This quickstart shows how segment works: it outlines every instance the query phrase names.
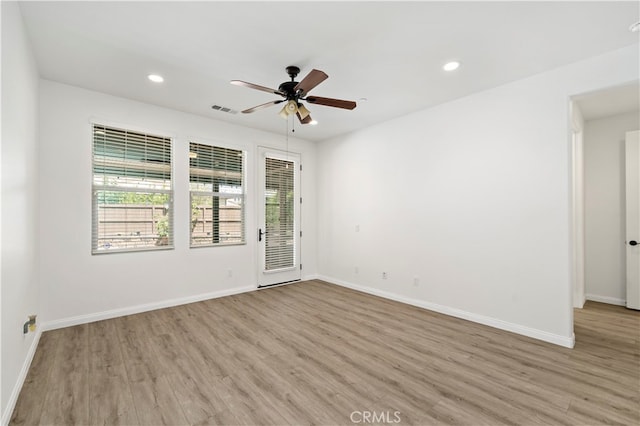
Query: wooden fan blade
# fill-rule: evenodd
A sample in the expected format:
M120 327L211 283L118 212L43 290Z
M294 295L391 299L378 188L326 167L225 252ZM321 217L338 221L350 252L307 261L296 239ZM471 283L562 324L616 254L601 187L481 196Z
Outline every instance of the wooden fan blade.
M322 71L316 69L312 69L312 71L307 74L304 79L295 86L294 89L296 92L301 91L299 96L304 96L315 87L322 82L328 78L328 75Z
M352 101L343 100L330 98L319 97L315 96L311 96L306 98L305 100L310 103L314 104L334 107L352 110L357 106L356 102Z
M241 112L246 114L251 113L257 110L258 110L274 105L284 102L284 100L275 100L277 101L273 101L262 104L242 111Z
M276 89L269 88L264 86L262 86L247 82L238 80L233 80L229 82L234 85L246 87L266 92L276 94L283 96L285 95L284 93Z
M301 124L307 124L311 122L312 120L311 116L309 115L307 115L303 120L301 117L300 112L296 113L296 114Z

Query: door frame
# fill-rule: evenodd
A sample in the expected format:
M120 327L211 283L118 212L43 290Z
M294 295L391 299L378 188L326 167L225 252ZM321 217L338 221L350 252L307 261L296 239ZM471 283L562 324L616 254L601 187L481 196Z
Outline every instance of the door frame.
M584 97L601 93L605 93L610 90L622 87L636 85L639 80L633 80L624 83L608 86L570 95L568 99L568 135L569 157L571 164L569 179L570 179L570 188L569 203L572 208L570 217L571 223L570 249L572 254L571 281L571 298L572 304L570 312L571 320L573 324L573 308L577 307L581 308L589 296L586 291L586 276L585 237L584 174L584 120L581 114L577 101ZM574 133L579 133L580 138L580 152L576 153L574 147ZM618 305L625 305L622 303L612 303Z
M584 223L585 217L584 202L584 120L580 110L575 101L570 101L571 158L572 162L571 172L572 186L571 196L572 210L572 250L573 254L572 291L573 308L583 308L586 300L585 277L585 228Z
M285 151L278 149L259 145L257 159L256 226L254 237L256 238L257 250L256 282L258 289L300 281L302 277L301 238L302 208L301 186L302 162L302 156L300 152ZM274 271L265 271L264 265L265 253L265 237L260 242L258 236L259 230L265 230L264 190L265 186L265 161L267 157L294 162L294 255L295 261L293 267Z
M638 217L640 213L638 206L639 202L638 186L640 161L640 130L626 132L625 139L625 190L626 196L625 225L626 287L626 307L630 309L640 310L640 281L639 261L638 256L640 256L638 245L631 245L630 241L640 240L640 227L638 224ZM636 186L632 187L630 182L634 182Z

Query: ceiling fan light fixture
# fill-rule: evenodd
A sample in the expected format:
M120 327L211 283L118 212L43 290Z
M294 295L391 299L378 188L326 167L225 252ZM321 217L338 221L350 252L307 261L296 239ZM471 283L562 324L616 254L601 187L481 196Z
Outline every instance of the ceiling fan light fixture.
M300 119L303 120L310 115L310 113L308 109L302 104L298 104L297 106L298 112L300 116Z
M289 100L282 109L279 113L279 114L282 118L287 119L289 115L294 115L299 112L299 109L296 101L294 100ZM307 110L307 114L308 116L308 112Z
M299 111L298 110L297 102L293 100L289 100L285 107L287 111L288 114L294 114Z

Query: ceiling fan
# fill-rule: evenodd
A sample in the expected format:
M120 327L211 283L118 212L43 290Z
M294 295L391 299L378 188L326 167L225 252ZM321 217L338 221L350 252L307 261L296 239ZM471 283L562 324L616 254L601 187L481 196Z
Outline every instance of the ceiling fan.
M246 114L274 105L286 102L279 115L285 119L294 113L302 124L307 124L312 121L309 110L300 101L305 101L311 104L315 104L352 110L356 107L357 102L330 98L314 96L309 96L308 93L319 84L328 78L328 75L322 71L313 68L300 82L296 82L295 77L300 73L300 68L296 66L287 66L286 71L292 80L279 85L278 89L274 89L259 85L238 80L232 80L231 84L247 87L282 96L284 98L269 102L241 111Z

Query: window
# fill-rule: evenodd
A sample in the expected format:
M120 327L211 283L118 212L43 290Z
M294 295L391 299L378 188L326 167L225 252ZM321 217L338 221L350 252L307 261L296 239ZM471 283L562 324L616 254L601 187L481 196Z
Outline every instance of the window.
M244 209L244 152L239 150L207 145L191 142L189 155L190 171L191 239L191 247L237 244L245 244Z
M171 138L104 126L95 124L93 128L93 196L92 254L115 252L173 248L173 202L172 183Z

